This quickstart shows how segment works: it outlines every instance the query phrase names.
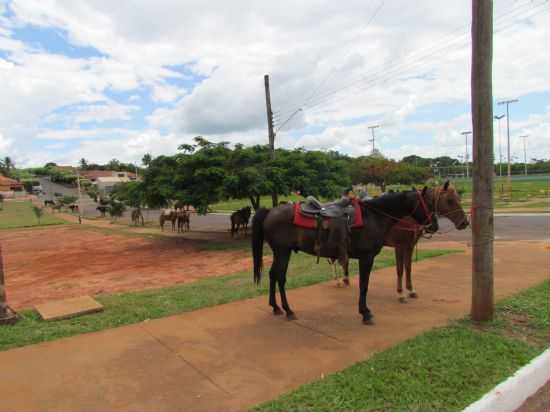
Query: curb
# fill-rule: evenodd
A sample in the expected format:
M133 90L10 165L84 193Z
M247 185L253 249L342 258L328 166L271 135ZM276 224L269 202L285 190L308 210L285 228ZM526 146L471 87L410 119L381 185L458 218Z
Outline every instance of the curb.
M550 378L550 349L547 350L520 369L513 375L498 385L480 399L464 409L464 412L490 412L494 411L505 412L514 412L531 396L537 392Z

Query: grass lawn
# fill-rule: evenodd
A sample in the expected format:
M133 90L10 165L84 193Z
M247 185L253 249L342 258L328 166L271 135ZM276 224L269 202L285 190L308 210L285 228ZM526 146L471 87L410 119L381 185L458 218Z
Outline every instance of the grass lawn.
M3 210L0 210L0 229L9 229L27 227L63 224L67 222L54 216L46 212L44 214L41 218L40 225L34 213L32 207L32 203L29 201L4 201Z
M454 322L446 327L436 329L397 345L349 368L328 376L324 379L301 387L275 400L256 407L255 411L460 411L473 402L550 346L550 306L547 301L550 294L550 280L542 284L498 303L495 320L482 326L467 320Z
M546 176L540 177L533 176L527 179L521 178L514 178L512 181L512 202L522 202L539 198L548 198L550 195L550 179ZM226 201L220 202L210 206L213 211L233 211L251 205L249 199L231 199ZM453 179L452 182L456 188L463 190L463 202L464 206L470 207L472 191L472 181L464 179ZM508 202L501 200L501 191L506 189L506 179L496 178L494 181L494 195L495 201L498 207L506 207ZM386 189L401 190L410 190L412 185L388 185ZM305 200L300 196L293 195L289 196L280 196L279 201L285 201L289 200L296 201ZM261 205L264 207L272 207L271 196L261 196ZM320 199L324 202L332 199ZM422 187L422 183L415 186ZM547 207L546 203L545 205L539 207Z
M207 307L267 294L269 282L264 279L259 289L253 284L251 270L223 277L205 279L196 282L165 288L114 295L100 296L96 298L106 307L104 312L61 321L47 322L41 320L36 312L31 310L20 312L21 318L15 325L0 327L0 351L59 338L121 326ZM311 285L332 279L332 270L327 263L315 265L315 257L301 253L292 256L287 284L289 289ZM376 258L375 269L394 265L393 249L386 249ZM456 250L419 251L419 258L423 259L456 252ZM355 260L350 267L351 273L357 273L357 264Z

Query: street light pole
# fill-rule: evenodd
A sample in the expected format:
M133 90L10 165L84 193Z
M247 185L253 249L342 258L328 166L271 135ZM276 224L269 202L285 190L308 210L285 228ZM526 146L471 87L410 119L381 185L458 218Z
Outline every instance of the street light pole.
M511 165L510 142L510 122L509 105L513 103L518 102L518 99L509 100L498 102L498 105L506 104L507 131L507 150L508 170L508 174L507 183L509 188L510 194L510 201L511 199Z
M374 125L367 127L371 130L372 134L372 139L369 140L369 142L372 142L372 154L374 154L375 150L375 134L374 129L378 128L381 126L379 125Z
M519 137L523 139L524 155L524 173L526 177L527 175L527 164L526 147L526 141L529 136L528 135L524 135Z
M499 176L502 177L502 156L501 137L501 124L500 120L506 115L503 114L498 116L494 116L498 123L499 137Z
M465 136L465 163L466 173L466 177L469 178L469 173L468 162L469 158L468 149L468 135L473 133L470 131L467 131L460 133Z

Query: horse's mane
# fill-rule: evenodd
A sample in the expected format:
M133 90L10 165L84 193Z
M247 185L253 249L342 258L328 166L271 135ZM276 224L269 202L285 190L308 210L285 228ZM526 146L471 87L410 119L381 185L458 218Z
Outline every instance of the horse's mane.
M379 197L373 199L367 200L362 202L365 208L375 211L379 210L385 213L392 215L401 215L406 212L407 202L407 197L412 191L403 191L401 192L387 193Z

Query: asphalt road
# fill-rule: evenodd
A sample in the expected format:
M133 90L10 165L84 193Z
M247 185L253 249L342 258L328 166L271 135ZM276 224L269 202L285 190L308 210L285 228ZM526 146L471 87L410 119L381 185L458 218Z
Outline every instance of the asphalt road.
M495 216L495 240L550 240L550 214L508 214ZM230 227L230 217L225 214L211 214L204 216L193 215L191 219L191 229L199 231L227 231ZM434 235L433 240L449 240L466 241L471 239L471 228L461 231L455 230L452 224L446 219L440 219L440 234ZM41 199L52 199L55 192L65 195L77 196L77 190L53 183L45 178L40 180L43 188L46 193ZM90 217L98 216L95 202L85 194L82 194L83 216ZM159 210L144 210L144 220L158 222ZM129 210L122 219L129 221Z

